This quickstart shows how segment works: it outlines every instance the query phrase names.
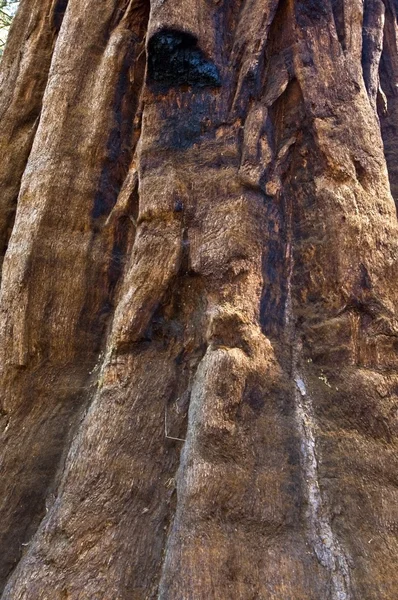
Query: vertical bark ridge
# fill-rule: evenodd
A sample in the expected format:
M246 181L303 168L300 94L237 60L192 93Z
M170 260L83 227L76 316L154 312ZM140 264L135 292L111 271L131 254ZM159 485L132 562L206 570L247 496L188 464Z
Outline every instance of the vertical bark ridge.
M43 96L48 76L52 55L67 3L61 1L47 0L43 2L22 2L12 25L7 44L0 68L0 150L2 157L0 168L0 184L2 188L0 207L0 279L3 259L12 230L21 180L29 155L40 117ZM24 50L19 51L23 44Z
M248 102L253 98L257 97L261 91L262 76L265 66L266 55L265 51L270 27L274 20L278 21L276 14L283 12L286 0L269 0L265 3L257 0L249 0L243 3L234 35L234 42L231 54L232 63L234 67L233 72L238 74L237 80L231 87L231 113L241 118L245 115ZM286 31L279 20L280 32Z
M27 543L44 512L44 498L54 476L69 433L90 395L90 373L96 362L115 284L114 259L118 233L114 227L103 228L107 215L95 215L96 200L112 207L129 163L134 136L132 125L143 83L145 59L143 42L149 10L148 4L138 1L128 7L128 12L110 32L110 25L118 5L110 1L94 7L88 2L70 5L53 59L38 130L23 178L15 224L5 259L1 292L2 327L1 336L3 354L1 364L3 423L2 467L15 482L13 488L1 491L2 510L1 545L3 555L2 572L3 581L21 553L21 543ZM86 26L82 27L79 20L80 10L87 16ZM24 432L16 448L14 431L20 431ZM92 157L83 169L83 156ZM124 82L130 75L133 81L126 87ZM85 60L93 69L88 74ZM61 66L69 61L70 67L66 70ZM50 390L45 384L53 382Z
M328 593L333 600L349 600L351 597L350 571L345 551L333 529L328 497L323 494L319 465L322 458L318 442L319 428L314 409L314 402L308 392L308 386L303 367L303 353L300 329L297 325L298 321L295 311L294 294L294 278L297 267L295 263L297 257L296 240L297 232L294 222L297 217L296 209L293 205L294 194L288 176L296 171L302 155L307 154L308 150L304 145L310 141L302 134L296 138L295 145L290 150L288 169L284 181L283 196L286 233L286 249L285 254L286 268L285 275L286 287L284 321L284 337L290 354L288 361L290 368L288 373L294 384L292 391L297 434L299 440L302 492L303 496L302 519L310 553L315 557L322 571L318 581L312 582L317 595ZM296 89L295 94L303 104L302 91ZM305 106L300 109L305 116ZM326 580L328 592L324 588Z
M390 597L396 583L396 575L389 569L381 575L375 565L379 560L385 565L389 559L380 545L376 544L370 557L366 552L359 554L372 537L366 527L361 527L365 514L369 529L376 532L380 503L376 511L370 498L382 494L377 474L371 484L369 477L378 470L377 460L363 454L366 443L377 445L379 454L386 462L396 441L393 432L379 432L369 423L362 425L359 413L366 409L353 406L350 396L354 380L368 408L377 420L392 400L390 384L391 353L385 349L377 357L373 352L372 331L385 318L394 329L395 312L390 303L395 294L389 286L390 269L396 260L395 230L396 220L390 194L377 120L365 94L359 69L347 64L344 54L338 58L329 44L334 45L327 24L314 16L299 31L301 47L295 62L297 76L303 95L307 118L311 124L307 129L314 137L301 158L307 166L308 184L302 176L289 182L296 206L293 219L295 268L293 279L293 305L298 335L304 342L298 383L312 400L317 434L315 438L318 478L322 501L334 538L346 559L338 560L343 583L348 575L351 583L341 590L335 586L334 597L364 596L368 598ZM360 319L361 352L354 350L358 333L352 328L346 310L348 297L348 305L375 306L369 321ZM390 242L383 249L377 244L384 257L380 262L370 250L371 239L380 239L381 229L389 230ZM339 236L336 255L327 257L328 238L331 234ZM364 497L369 497L357 510L352 503L353 486ZM382 378L388 388L386 405L378 401L378 388ZM347 140L342 132L348 130L348 120L355 120L355 134ZM344 196L347 211L338 218L340 201ZM303 267L308 261L308 252L311 256L311 269L305 274ZM361 119L354 117L354 106L361 106ZM384 445L378 436L385 436L393 446ZM360 240L359 246L351 247L350 239ZM339 95L334 101L326 102L335 93ZM393 483L387 494L395 494ZM335 134L339 140L338 148L333 141ZM333 229L338 221L341 232ZM327 64L333 55L335 64ZM366 137L360 133L367 127ZM352 440L353 427L357 433Z

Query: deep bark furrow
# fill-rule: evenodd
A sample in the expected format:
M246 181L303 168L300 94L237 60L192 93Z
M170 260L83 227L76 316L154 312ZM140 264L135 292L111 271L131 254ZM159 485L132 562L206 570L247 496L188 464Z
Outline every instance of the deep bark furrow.
M378 106L386 160L389 176L392 194L397 206L398 200L398 176L396 156L397 156L397 128L398 110L397 97L398 67L397 53L398 43L398 35L397 14L395 5L390 2L386 2L386 12L383 33L383 49L380 68L380 90Z
M378 95L382 93L380 86L380 63L383 46L385 11L385 6L382 0L368 0L364 7L363 39L362 62L365 84L370 100L375 111L377 111L377 105Z

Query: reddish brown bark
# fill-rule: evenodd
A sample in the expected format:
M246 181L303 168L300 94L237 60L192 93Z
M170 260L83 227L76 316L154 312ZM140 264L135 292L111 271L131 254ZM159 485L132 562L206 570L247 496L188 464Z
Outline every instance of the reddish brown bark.
M321 3L308 0L129 0L69 0L68 6L22 1L1 68L6 85L2 87L0 142L8 157L2 165L0 219L5 254L1 286L0 370L2 402L0 505L0 570L4 600L267 599L394 600L397 588L397 409L398 405L397 244L395 141L396 116L397 6L392 0L337 0ZM32 35L26 15L36 24Z

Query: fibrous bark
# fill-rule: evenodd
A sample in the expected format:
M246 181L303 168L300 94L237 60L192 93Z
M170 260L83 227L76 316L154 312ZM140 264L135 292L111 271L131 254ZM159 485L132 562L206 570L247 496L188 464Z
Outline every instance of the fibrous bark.
M392 0L74 0L65 3L22 0L1 65L0 142L5 158L1 165L0 238L4 255L1 286L0 373L1 384L0 573L3 600L206 600L211 599L346 600L394 600L398 586L398 541L397 416L398 412L397 221L394 199L398 199L397 143L398 3Z

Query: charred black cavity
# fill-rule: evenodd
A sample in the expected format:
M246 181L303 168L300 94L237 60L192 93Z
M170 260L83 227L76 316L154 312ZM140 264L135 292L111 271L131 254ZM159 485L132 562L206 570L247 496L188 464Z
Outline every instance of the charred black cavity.
M175 87L185 85L196 87L217 87L221 84L218 70L214 63L207 59L197 44L197 39L191 34L179 31L169 30L162 30L154 35L150 40L148 46L148 77L150 83L156 83L168 87Z

